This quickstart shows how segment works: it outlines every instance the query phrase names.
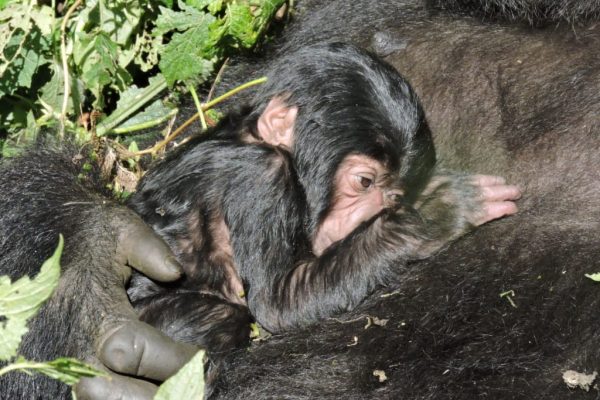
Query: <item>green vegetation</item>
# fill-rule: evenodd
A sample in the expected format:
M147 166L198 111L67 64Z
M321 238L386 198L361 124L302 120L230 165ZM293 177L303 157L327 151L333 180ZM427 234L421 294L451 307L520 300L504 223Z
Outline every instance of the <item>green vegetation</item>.
M97 136L124 134L163 123L173 117L177 110L172 100L187 90L196 99L195 87L211 80L214 72L229 54L250 49L259 41L276 12L285 4L285 0L156 0L152 1L130 0L45 1L27 0L18 1L0 0L0 132L0 154L11 157L21 145L34 139L41 127L50 126L60 135L71 131L81 142ZM203 105L197 100L199 110Z
M27 321L34 316L42 305L52 294L58 284L60 273L60 259L63 248L63 239L61 235L56 251L42 266L40 271L35 278L23 277L12 283L8 276L0 276L0 347L0 361L9 361L13 362L0 369L0 377L7 373L17 371L30 374L39 373L61 381L69 385L77 383L80 378L104 374L77 360L70 358L60 358L47 362L28 361L22 357L16 357L17 351L22 338L28 331Z

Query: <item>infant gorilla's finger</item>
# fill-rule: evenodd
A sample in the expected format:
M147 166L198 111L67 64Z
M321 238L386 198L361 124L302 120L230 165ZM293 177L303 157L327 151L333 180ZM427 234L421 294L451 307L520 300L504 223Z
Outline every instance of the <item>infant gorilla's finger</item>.
M83 378L75 385L74 390L78 400L149 400L153 398L158 388L157 386L149 382L115 374L111 374L111 377L105 377Z
M139 218L136 216L127 221L125 226L120 229L119 236L118 251L126 257L128 264L150 278L160 281L173 281L181 277L182 273L182 269L178 262L166 243L149 227Z
M521 192L519 187L514 185L496 185L494 186L485 186L481 187L481 191L483 200L487 202L491 202L511 200L518 200L521 196Z
M163 381L178 371L182 366L188 362L199 349L189 344L175 342L155 328L143 322L133 320L125 322L107 333L100 341L98 356L107 367L116 372Z
M515 214L518 210L518 209L515 203L510 201L502 201L498 202L493 202L485 203L484 208L485 215L476 223L479 225L483 224L492 220L500 218L504 216Z
M504 185L506 182L504 178L499 176L485 175L472 175L471 177L473 184L480 186L489 186Z

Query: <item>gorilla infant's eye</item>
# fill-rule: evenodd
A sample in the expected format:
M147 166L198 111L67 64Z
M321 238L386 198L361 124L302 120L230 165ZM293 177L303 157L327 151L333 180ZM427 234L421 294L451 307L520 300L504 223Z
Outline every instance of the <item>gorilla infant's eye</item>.
M369 178L361 176L358 176L359 182L362 187L366 189L367 189L372 186L373 182L373 180Z

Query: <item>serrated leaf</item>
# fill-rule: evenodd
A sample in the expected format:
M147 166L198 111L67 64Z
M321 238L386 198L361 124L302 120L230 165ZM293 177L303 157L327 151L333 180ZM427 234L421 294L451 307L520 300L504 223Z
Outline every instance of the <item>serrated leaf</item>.
M191 400L200 400L204 399L204 360L205 352L201 349L185 366L181 368L179 372L163 383L159 388L153 400L178 400L182 399Z
M100 109L103 104L102 92L104 88L109 85L113 85L120 90L124 90L130 83L132 79L128 72L115 61L118 57L119 46L105 32L96 32L92 35L81 35L78 45L74 50L74 59L81 71L81 78L86 87L91 90L96 99L93 106Z
M44 362L30 361L25 359L20 355L8 368L13 371L21 371L30 374L41 374L45 375L69 385L74 385L82 378L86 377L103 376L109 376L106 372L98 370L78 360L71 358L58 358L49 362Z
M160 36L171 31L183 31L200 26L207 26L214 21L214 17L182 2L181 7L181 11L176 11L168 9L164 7L159 7L161 12L156 21L156 26L153 30L152 34L155 36Z
M284 4L286 0L260 0L258 5L257 11L253 13L257 18L257 24L262 25L266 24L277 11Z
M215 15L222 10L224 5L224 1L222 0L212 0L208 5L208 10L211 14Z
M214 65L214 61L204 58L205 52L208 46L209 40L208 26L202 25L190 29L183 33L175 33L172 38L171 42L166 45L160 61L159 66L169 86L171 86L177 81L185 80L191 78L199 78L204 80L209 76L213 69Z
M228 29L227 34L231 36L240 45L245 48L249 48L253 46L258 37L258 32L255 31L254 22L254 18L250 9L249 5L237 2L228 5L227 9L228 11L228 23L227 25Z
M59 238L59 243L53 255L43 263L40 271L34 279L25 276L12 283L8 277L4 276L0 277L0 313L6 320L0 324L0 360L8 360L14 356L23 334L27 332L25 324L28 319L35 314L44 302L50 297L58 283L60 272L60 258L62 253L64 242L61 234Z
M600 271L599 273L587 274L585 274L586 277L593 280L597 282L600 282Z

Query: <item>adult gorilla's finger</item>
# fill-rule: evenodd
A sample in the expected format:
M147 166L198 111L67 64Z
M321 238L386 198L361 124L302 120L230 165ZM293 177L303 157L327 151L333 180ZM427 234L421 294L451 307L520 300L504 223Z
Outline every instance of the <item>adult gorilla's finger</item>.
M157 386L149 382L129 377L114 374L110 374L110 377L105 377L83 378L75 385L74 390L78 400L148 400L153 398L158 388Z
M118 253L124 256L128 264L150 278L161 281L172 281L178 279L182 274L182 269L167 244L148 226L138 216L129 216L128 221L120 228L117 249Z
M116 372L163 381L178 371L182 366L188 362L199 349L193 345L175 342L155 328L143 322L135 320L131 320L123 323L108 332L100 339L98 356L104 365Z

